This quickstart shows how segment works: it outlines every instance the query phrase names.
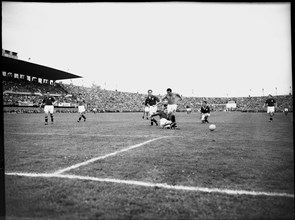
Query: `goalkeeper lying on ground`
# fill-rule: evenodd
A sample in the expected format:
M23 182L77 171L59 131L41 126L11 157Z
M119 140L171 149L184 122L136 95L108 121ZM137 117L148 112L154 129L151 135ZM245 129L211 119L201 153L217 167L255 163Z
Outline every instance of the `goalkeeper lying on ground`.
M167 105L162 105L165 107L163 107L164 109L159 111L159 112L152 115L151 116L152 120L154 118L152 117L159 116L160 118L160 127L163 128L167 128L169 129L178 127L176 126L176 122L172 122L171 119L172 113L167 114L169 113L168 112Z

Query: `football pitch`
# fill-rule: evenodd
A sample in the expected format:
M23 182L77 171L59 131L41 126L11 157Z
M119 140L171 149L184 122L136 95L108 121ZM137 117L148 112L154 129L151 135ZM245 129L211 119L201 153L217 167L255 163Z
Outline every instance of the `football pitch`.
M265 113L212 112L209 122L216 125L216 131L209 131L209 124L200 124L199 113L176 113L176 119L179 130L162 129L157 126L151 126L148 120L142 118L142 113L88 113L86 122L77 123L78 114L64 113L54 113L54 124L44 125L44 114L4 114L5 193L6 219L294 219L294 183L293 114L276 113L273 122L268 122L269 116Z

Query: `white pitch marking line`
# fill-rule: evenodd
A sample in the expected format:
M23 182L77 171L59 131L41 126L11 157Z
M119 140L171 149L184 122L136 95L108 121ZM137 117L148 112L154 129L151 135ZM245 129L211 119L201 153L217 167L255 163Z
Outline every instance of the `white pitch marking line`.
M52 174L60 174L67 171L77 168L81 166L86 165L90 163L94 162L98 160L104 159L108 157L113 156L120 153L127 151L128 151L135 148L140 147L153 141L155 141L163 138L167 138L169 136L164 136L156 138L138 144L134 145L109 154L102 156L96 157L86 161L71 166L57 171Z
M285 197L289 197L294 198L294 194L283 193L263 192L255 191L237 190L223 189L217 188L197 187L177 185L170 185L163 183L154 183L138 181L125 180L105 178L101 178L86 176L68 175L60 174L52 173L54 174L30 173L6 173L6 175L21 176L32 177L36 177L59 178L72 179L87 180L101 182L108 182L122 184L134 185L148 187L157 187L167 189L187 191L203 192L208 193L218 193L232 195L240 195L263 196L270 196Z

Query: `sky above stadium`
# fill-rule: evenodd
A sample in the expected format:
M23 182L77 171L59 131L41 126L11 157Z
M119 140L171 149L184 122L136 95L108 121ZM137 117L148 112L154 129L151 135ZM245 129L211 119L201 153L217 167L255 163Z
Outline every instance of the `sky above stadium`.
M128 92L147 93L147 89L152 89L155 94L165 94L168 86L174 91L184 96L205 97L224 97L273 95L288 95L292 87L291 36L290 3L213 3L183 2L119 3L46 3L4 2L2 4L2 48L8 50L17 52L19 59L51 67L82 76L82 79L64 80L63 83L71 83L88 87L95 84L107 89Z

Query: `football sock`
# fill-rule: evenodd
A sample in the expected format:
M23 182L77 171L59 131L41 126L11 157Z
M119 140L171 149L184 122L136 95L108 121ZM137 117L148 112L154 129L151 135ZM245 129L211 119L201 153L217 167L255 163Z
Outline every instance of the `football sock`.
M85 121L86 118L83 114L82 116Z
M81 119L81 115L78 120L79 122Z
M174 122L176 122L175 115L172 115L171 117L171 121Z
M45 116L45 123L48 123L48 116Z
M151 126L153 122L157 125L158 125L157 120L153 118L151 120Z
M54 119L53 118L53 114L50 114L51 118L51 122L53 123Z

